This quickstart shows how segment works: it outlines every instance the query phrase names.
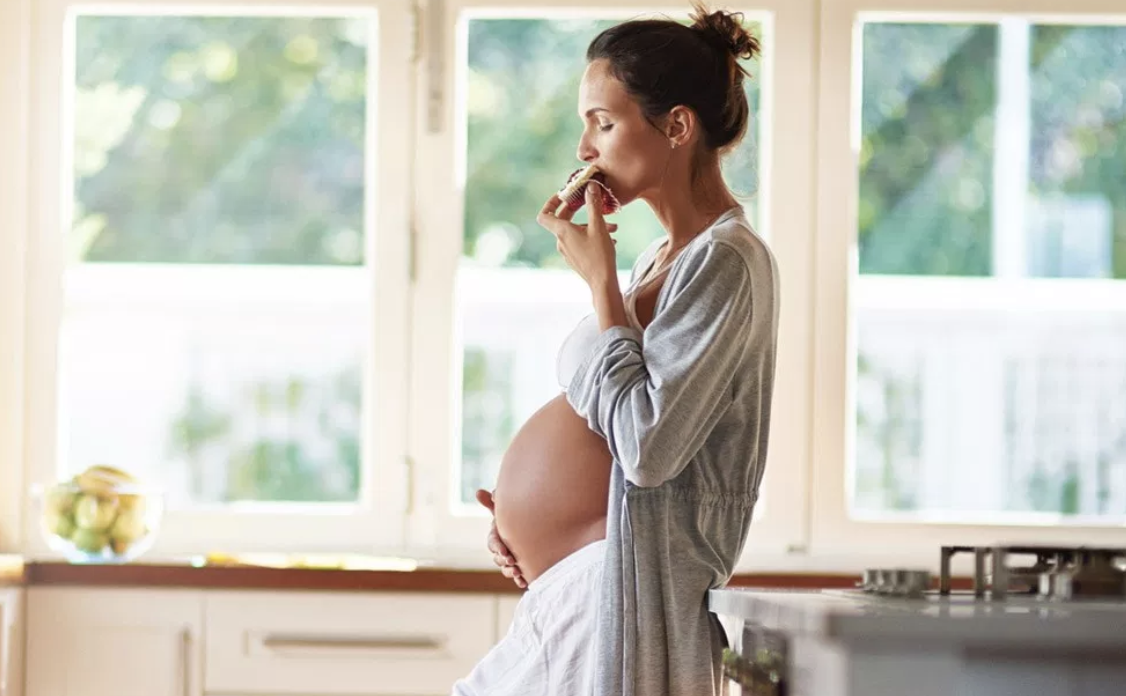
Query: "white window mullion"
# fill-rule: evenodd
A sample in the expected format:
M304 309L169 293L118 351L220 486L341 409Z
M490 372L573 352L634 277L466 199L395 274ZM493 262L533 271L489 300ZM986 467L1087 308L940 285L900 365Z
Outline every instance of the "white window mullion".
M464 38L458 30L460 3L424 2L417 6L421 48L415 68L415 168L413 172L412 199L416 256L411 301L411 341L409 423L409 455L413 473L407 538L411 549L428 549L444 554L482 550L488 522L483 510L466 509L467 517L454 517L451 513L457 467L460 463L459 438L461 419L462 343L457 308L458 296L457 275L463 244L464 206L460 148L464 148L464 140L458 136L458 121L463 95L459 93L460 66L465 60Z
M994 278L1019 278L1028 275L1028 252L1026 218L1030 164L1031 118L1031 80L1030 57L1031 27L1028 19L1007 17L999 21L998 32L999 45L996 76L997 104L994 120L993 189L992 225L993 235L992 258Z
M817 44L814 29L817 22L817 4L812 2L771 3L763 20L764 56L761 73L751 77L761 85L761 111L752 115L752 127L758 125L761 150L759 192L761 219L760 227L777 259L780 288L780 319L766 472L744 552L737 566L738 571L763 570L803 562L809 554L812 468L812 362L813 244L815 213L810 196L816 185L814 130L817 126L814 91L809 87L816 82Z
M850 455L856 443L855 374L854 365L857 353L856 284L852 281L857 270L855 230L860 125L854 100L860 92L861 68L858 46L862 33L858 15L842 3L823 3L818 18L817 122L815 231L813 249L814 292L810 343L813 354L813 377L811 409L810 550L823 567L831 557L847 564L849 535L840 530L849 521Z
M368 83L369 105L365 164L369 185L365 191L365 227L376 232L367 237L367 252L374 275L368 274L368 288L374 298L369 325L369 352L365 366L365 400L374 405L363 431L368 440L363 464L366 484L360 499L370 501L376 513L371 522L384 528L372 531L372 541L380 547L401 548L406 541L408 474L406 459L408 448L408 410L402 406L409 401L409 349L411 245L410 177L404 175L414 161L411 96L415 89L410 58L415 50L411 9L404 2L388 2L379 4L378 52L369 63ZM400 100L384 95L404 95Z

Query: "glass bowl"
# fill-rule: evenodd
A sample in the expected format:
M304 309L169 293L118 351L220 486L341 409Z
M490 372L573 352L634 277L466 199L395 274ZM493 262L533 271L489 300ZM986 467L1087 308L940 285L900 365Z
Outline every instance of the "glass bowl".
M92 467L68 480L33 488L33 495L37 503L37 514L41 532L49 546L72 563L126 563L139 557L151 548L158 532L164 509L164 499L162 491L136 483L129 475L114 469Z

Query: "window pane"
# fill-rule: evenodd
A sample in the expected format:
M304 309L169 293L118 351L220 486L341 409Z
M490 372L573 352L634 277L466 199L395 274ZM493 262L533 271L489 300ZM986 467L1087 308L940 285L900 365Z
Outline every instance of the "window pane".
M76 210L69 244L72 257L89 261L203 263L320 264L362 264L364 140L367 20L300 17L156 17L82 16L77 18L74 149Z
M986 275L990 273L993 145L997 28L991 25L865 24L863 33L862 138L858 229L861 273L924 275Z
M1030 210L1026 217L1029 252L1028 273L1039 277L1081 277L1126 279L1126 48L1126 27L1032 26L1030 31L1031 55L1031 126L1029 196Z
M990 25L868 24L864 26L857 299L856 450L851 485L853 512L862 516L905 515L924 519L1042 521L1041 513L1115 525L1126 519L1126 352L1126 277L1126 52L1126 27L1036 26L1018 18Z
M75 20L74 188L77 199L69 237L60 364L61 467L69 474L97 463L119 466L169 490L170 503L181 506L249 501L356 502L360 492L363 362L370 340L370 287L364 254L365 151L369 38L375 21L370 15L356 18L265 17L80 16Z
M466 163L464 248L458 284L459 317L463 343L462 452L458 489L461 501L472 504L476 487L490 488L511 436L534 411L561 391L556 379L555 354L564 338L583 316L592 311L587 289L557 252L554 237L534 221L541 206L582 163L575 156L583 125L575 112L587 45L602 30L629 17L612 20L472 18L465 21L468 64L463 66L466 119ZM753 77L745 83L753 119L745 141L724 161L724 175L754 221L759 169L759 66L757 60L743 63ZM615 215L618 268L625 278L640 251L663 232L647 206L639 201ZM748 28L760 36L759 23L747 21ZM585 210L579 211L576 221L585 222Z
M112 464L168 489L170 504L181 505L260 501L356 501L359 490L361 422L361 360L366 339L362 307L357 301L317 301L286 307L282 302L224 309L208 302L178 302L163 298L149 306L128 306L122 309L83 307L70 311L64 326L62 383L65 462L67 471L78 472L95 463ZM358 298L364 283L353 284Z

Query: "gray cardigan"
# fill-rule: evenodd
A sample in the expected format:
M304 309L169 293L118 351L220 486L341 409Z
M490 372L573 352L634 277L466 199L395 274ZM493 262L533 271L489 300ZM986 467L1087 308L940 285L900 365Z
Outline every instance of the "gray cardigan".
M601 333L567 388L568 401L607 442L613 457L607 529L607 546L598 633L597 696L704 696L728 693L719 664L724 639L721 627L705 606L707 590L726 584L744 547L765 464L774 373L778 314L778 281L774 257L737 208L731 209L682 249L659 293L653 319L643 334L632 327L613 327ZM660 239L641 254L633 270L633 283L650 267Z

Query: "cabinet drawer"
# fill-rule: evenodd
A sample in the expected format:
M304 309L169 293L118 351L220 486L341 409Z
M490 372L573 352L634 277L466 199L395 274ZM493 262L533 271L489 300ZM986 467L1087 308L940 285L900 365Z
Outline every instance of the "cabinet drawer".
M258 694L289 694L431 696L449 694L454 681L465 676L493 645L496 615L496 598L489 596L444 594L382 593L375 595L344 593L235 592L208 593L206 601L206 688L207 692Z

